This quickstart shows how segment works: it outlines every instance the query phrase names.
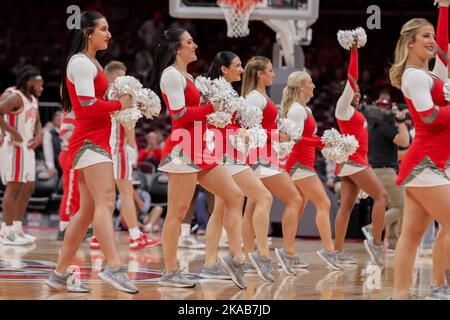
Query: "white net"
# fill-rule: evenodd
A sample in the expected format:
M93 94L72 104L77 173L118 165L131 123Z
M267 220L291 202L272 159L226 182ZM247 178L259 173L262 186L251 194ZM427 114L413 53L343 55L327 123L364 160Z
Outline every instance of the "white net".
M233 5L225 4L220 2L218 3L222 10L224 14L227 25L227 36L231 38L235 38L248 36L250 32L248 26L249 22L249 18L256 4L251 5L245 10L237 10Z

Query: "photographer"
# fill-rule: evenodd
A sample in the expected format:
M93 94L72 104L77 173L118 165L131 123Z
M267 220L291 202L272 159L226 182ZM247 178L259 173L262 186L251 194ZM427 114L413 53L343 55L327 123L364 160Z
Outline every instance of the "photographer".
M388 230L389 249L395 249L399 234L400 219L403 212L403 189L395 184L398 167L398 147L408 147L410 139L408 129L405 123L409 116L407 108L401 111L393 109L393 105L390 98L389 91L386 89L380 92L379 97L374 106L366 107L363 113L366 117L368 123L369 141L369 162L388 194L388 211L385 212L384 225ZM363 231L366 236L370 236L372 227L371 225L363 226Z

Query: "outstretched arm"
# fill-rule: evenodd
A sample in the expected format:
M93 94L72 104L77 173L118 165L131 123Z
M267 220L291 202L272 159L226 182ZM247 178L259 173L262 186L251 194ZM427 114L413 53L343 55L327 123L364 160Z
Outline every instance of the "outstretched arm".
M351 56L349 65L348 70L348 77L346 85L344 90L337 103L335 114L336 118L340 120L348 120L352 117L354 113L354 109L351 103L357 90L358 75L358 51L355 44L351 50Z

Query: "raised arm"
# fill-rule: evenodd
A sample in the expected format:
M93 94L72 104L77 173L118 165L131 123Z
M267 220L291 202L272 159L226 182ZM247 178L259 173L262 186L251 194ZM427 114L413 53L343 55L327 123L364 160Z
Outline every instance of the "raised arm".
M184 94L186 79L176 70L171 68L163 72L161 79L161 90L167 97L169 105L168 106L172 120L174 124L183 125L191 123L195 121L201 121L205 119L208 114L214 112L214 106L210 103L193 107L187 108L185 104L185 98Z
M433 71L433 73L443 81L447 81L448 75L448 43L449 39L448 30L449 26L448 25L448 9L449 11L448 4L445 2L439 5L439 15L436 38L437 48L435 65Z
M344 90L338 101L336 106L335 115L337 119L346 121L352 117L354 113L354 109L351 104L355 94L357 92L358 72L358 51L355 45L351 50L351 56L349 65L348 70L348 77L346 85Z

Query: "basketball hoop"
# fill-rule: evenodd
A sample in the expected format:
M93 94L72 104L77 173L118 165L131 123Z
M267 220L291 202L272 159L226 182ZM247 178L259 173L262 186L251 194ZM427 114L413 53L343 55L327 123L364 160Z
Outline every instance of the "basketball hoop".
M236 37L244 37L249 35L250 31L248 27L249 18L256 4L262 2L262 0L217 0L218 5L219 5L223 12L227 23L227 36L231 38Z

